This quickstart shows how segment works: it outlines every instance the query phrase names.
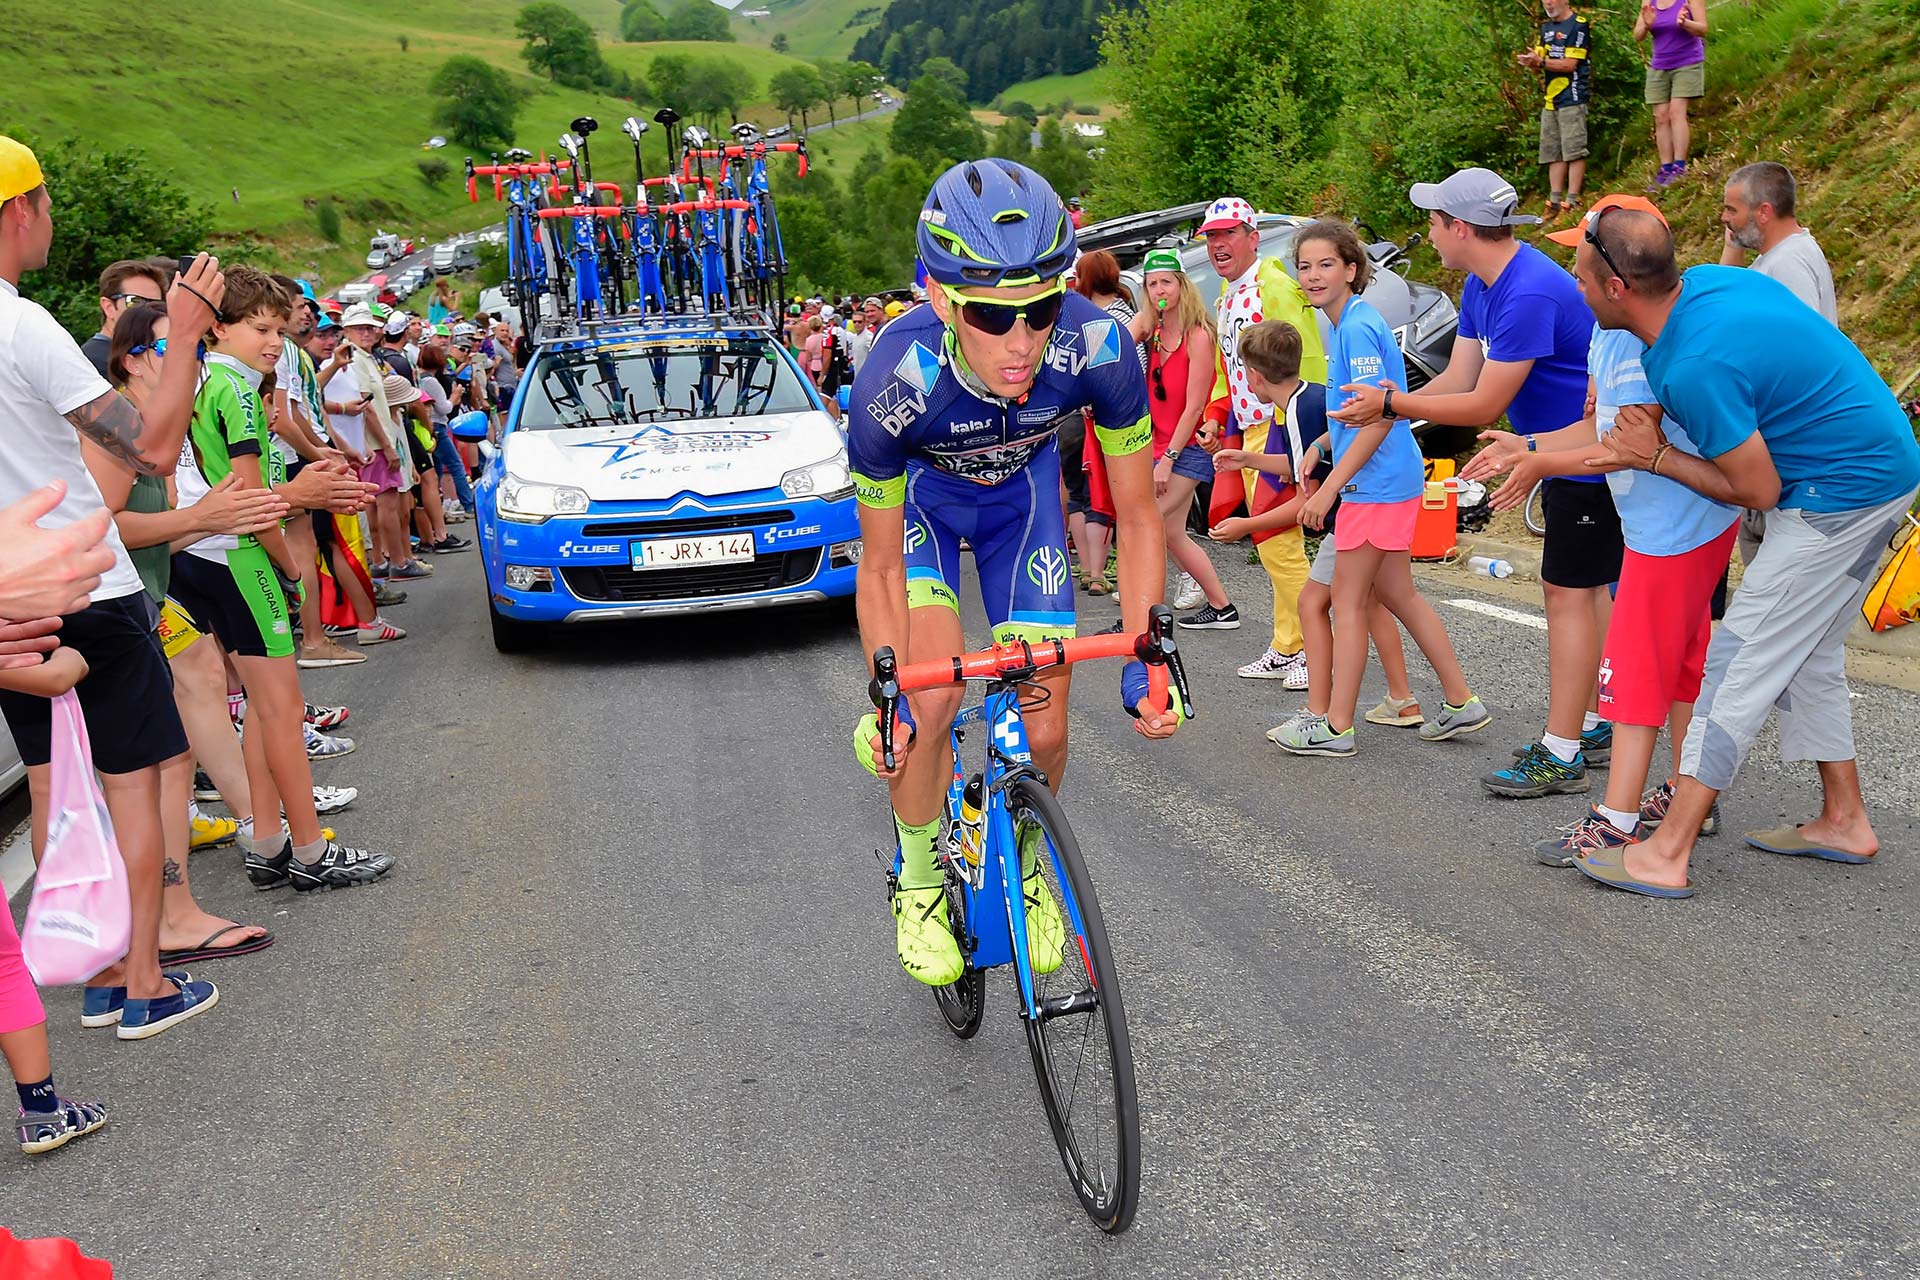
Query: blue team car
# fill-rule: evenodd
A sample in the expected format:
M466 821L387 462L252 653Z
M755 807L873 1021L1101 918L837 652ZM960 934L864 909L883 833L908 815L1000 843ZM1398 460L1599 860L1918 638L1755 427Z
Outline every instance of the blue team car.
M712 318L653 318L625 325L603 324L542 344L524 372L498 444L484 443L485 467L475 487L476 516L494 643L503 652L523 651L558 624L820 603L852 596L861 549L845 439L770 329ZM453 423L456 438L484 442L485 422L475 413Z

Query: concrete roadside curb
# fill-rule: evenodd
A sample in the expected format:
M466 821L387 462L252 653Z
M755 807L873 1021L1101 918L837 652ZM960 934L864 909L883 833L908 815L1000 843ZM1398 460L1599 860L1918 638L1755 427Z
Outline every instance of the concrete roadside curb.
M1515 579L1539 580L1542 554L1540 543L1516 544L1476 534L1462 534L1453 557L1446 561L1416 562L1441 566L1456 562L1463 569L1469 557L1480 556L1507 560L1513 567ZM1900 659L1920 662L1920 623L1877 633L1871 630L1862 617L1855 621L1847 640L1849 649Z

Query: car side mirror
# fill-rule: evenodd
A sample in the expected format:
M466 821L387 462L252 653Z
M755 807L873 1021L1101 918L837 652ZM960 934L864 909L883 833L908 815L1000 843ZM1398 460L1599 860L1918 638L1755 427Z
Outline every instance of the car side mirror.
M471 410L453 417L448 424L449 433L454 439L470 443L481 444L489 444L489 422L485 412L478 410Z
M489 440L483 439L477 442L478 450L484 459L491 461L497 456L498 448Z

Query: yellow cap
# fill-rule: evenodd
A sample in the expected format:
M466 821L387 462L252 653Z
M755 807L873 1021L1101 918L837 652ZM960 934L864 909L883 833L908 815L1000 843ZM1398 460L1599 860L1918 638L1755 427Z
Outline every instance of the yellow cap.
M12 138L0 134L0 202L12 199L44 185L44 176L36 157L30 149Z
M896 301L889 303L885 309L885 315L889 318L895 318L904 313L907 309L904 304Z

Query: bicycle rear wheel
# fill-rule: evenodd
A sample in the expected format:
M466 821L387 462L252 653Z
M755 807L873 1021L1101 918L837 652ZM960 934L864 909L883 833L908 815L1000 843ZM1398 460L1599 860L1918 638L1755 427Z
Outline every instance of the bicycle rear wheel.
M1104 1232L1119 1233L1131 1224L1138 1202L1140 1170L1139 1117L1131 1048L1117 976L1101 912L1076 839L1057 800L1038 779L1021 778L1011 786L1008 799L1017 839L1035 826L1043 833L1049 854L1038 859L1039 874L1059 906L1066 930L1063 962L1053 972L1032 974L1039 1017L1026 1020L1026 1029L1037 1082L1062 1161L1085 1211Z
M950 1029L959 1039L970 1039L979 1029L983 1014L986 980L986 974L969 963L960 978L950 985L933 988L935 1002ZM966 910L965 892L960 881L952 870L947 870L944 886L950 926L963 955L972 955L971 936Z

